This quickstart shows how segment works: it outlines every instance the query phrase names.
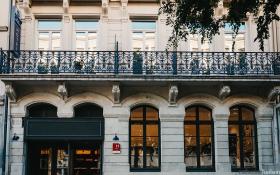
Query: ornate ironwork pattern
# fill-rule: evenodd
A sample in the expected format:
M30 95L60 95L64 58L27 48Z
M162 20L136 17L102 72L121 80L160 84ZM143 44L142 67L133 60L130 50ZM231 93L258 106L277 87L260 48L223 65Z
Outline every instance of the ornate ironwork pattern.
M64 74L68 73L91 74L101 73L106 74L129 74L152 75L224 75L254 75L258 74L265 75L276 75L280 74L280 57L279 53L273 52L179 52L157 51L72 51L43 51L23 50L16 54L11 51L7 51L1 50L0 57L0 74L13 73L28 73L51 74L56 74L60 73Z

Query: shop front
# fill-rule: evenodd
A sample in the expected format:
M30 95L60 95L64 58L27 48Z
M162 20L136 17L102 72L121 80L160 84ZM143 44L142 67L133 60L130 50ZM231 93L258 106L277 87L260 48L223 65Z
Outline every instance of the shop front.
M33 108L29 109L29 114L25 121L25 137L27 158L26 163L26 174L31 175L102 175L102 152L104 136L104 119L102 116L102 108L89 104L83 105L75 108L75 117L71 118L47 117L45 115L54 116L56 112L45 111L49 110L53 107L48 104L39 104L41 110L34 110L34 108L38 108L38 105Z

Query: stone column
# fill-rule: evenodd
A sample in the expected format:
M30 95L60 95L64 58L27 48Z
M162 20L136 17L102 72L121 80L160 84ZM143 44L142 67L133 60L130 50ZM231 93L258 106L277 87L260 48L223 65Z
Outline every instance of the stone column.
M270 166L273 165L274 161L273 148L272 129L272 123L273 115L267 114L257 114L257 131L258 147L259 167L260 170L265 170L269 169Z
M217 112L213 114L214 122L214 126L215 152L216 172L231 172L231 168L229 156L229 152L228 133L228 122L229 112L225 112L217 111Z
M24 43L24 47L23 45L22 49L29 50L37 49L38 46L36 45L38 44L35 36L37 36L36 27L36 25L34 25L34 20L33 20L31 15L26 15L24 18L22 28L23 26L22 37L22 42ZM30 42L31 41L33 42Z
M74 46L73 39L74 34L71 33L73 33L73 29L70 17L69 15L64 15L63 18L63 29L61 33L61 49L64 50L74 50Z
M103 169L104 174L109 175L129 174L129 161L128 157L129 143L129 115L131 114L127 113L129 114L108 114L104 115L105 119L105 134L104 138ZM114 139L115 134L118 136L120 145L121 145L121 153L119 154L113 154L112 151L113 137Z
M170 114L160 114L161 138L161 172L174 172L174 174L178 174L180 172L184 172L186 171L185 167L184 158L184 113L180 114L174 114L170 109Z
M24 139L23 141L24 135L24 129L22 123L24 114L19 114L17 115L12 115L11 117L11 121L10 128L11 128L10 132L10 136L9 140L10 140L9 146L10 145L9 160L9 164L10 174L8 175L19 175L24 174L24 170L25 162L24 160L25 156L24 151L25 153L24 146ZM17 140L13 140L13 136L15 135L19 137L19 139Z

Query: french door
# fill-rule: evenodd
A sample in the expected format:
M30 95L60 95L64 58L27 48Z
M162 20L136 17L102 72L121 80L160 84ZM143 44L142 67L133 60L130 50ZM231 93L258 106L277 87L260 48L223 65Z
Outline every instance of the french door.
M30 175L101 175L102 171L102 144L93 142L61 143L31 142L33 143L28 143L28 160L28 170L27 174Z

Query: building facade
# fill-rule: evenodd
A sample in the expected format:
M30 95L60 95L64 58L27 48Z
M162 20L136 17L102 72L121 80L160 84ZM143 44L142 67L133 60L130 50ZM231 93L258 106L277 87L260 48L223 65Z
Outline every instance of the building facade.
M219 35L215 36L212 43L208 42L200 43L200 35L192 35L187 42L180 43L176 51L166 51L166 45L172 29L166 25L166 17L157 14L161 2L150 0L82 0L19 0L14 3L22 22L20 26L20 50L15 47L11 50L3 46L0 58L0 78L5 84L5 92L9 99L8 121L10 122L7 140L6 162L7 166L5 173L9 175L101 175L174 174L178 175L189 174L259 174L280 172L279 127L279 97L280 59L279 55L280 37L277 33L280 23L274 23L270 26L271 38L265 42L265 52L259 52L257 43L252 42L256 35L256 25L253 17L249 14L236 38L236 48L232 49L233 36L231 28L226 24ZM221 2L217 15L227 13Z

